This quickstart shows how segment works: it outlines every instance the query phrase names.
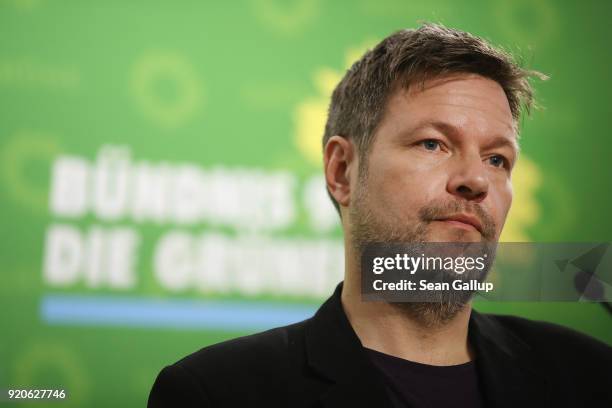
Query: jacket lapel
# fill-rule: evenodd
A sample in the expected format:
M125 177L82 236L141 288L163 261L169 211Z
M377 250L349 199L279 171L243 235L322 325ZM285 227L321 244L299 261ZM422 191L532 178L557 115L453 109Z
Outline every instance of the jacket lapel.
M308 362L311 368L333 383L320 398L323 406L333 407L344 406L363 407L392 406L381 378L376 373L376 369L369 360L358 338L354 332L343 310L340 298L342 287L340 282L331 298L325 302L310 321L306 329L306 349Z
M472 310L469 331L469 339L476 353L476 361L479 378L486 406L499 407L547 406L547 397L548 389L545 378L537 372L536 366L537 357L527 345L492 318Z

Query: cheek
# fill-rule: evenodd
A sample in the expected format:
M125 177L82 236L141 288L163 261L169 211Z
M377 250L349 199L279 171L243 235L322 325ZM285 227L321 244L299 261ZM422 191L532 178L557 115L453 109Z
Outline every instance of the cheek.
M388 154L385 159L371 162L369 182L369 188L372 193L372 197L378 201L381 209L397 214L410 215L439 195L440 191L444 191L446 178L442 173L418 165L413 161Z

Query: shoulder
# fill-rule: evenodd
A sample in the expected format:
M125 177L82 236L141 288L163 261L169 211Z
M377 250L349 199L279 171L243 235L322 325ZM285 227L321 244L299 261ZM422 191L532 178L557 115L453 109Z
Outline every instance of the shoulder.
M546 360L555 360L555 365L559 364L578 369L582 368L590 370L597 368L609 370L612 366L612 347L599 340L580 332L554 323L532 320L520 317L507 315L485 315L508 331L538 355Z
M584 349L610 357L612 351L612 347L599 340L585 334L561 325L514 316L506 315L487 315L494 319L507 329L527 343L533 345L539 345L544 344L549 347L558 348L562 347L573 348L577 347Z
M294 324L272 329L262 332L229 340L205 347L174 363L196 374L203 374L208 370L214 370L218 373L218 369L247 368L253 369L265 362L266 366L286 362L288 356L301 339L304 327L308 320Z
M569 405L573 401L581 401L584 406L602 406L602 401L612 401L609 376L612 365L612 347L590 336L557 324L512 316L502 315L476 314L478 330L487 338L512 355L513 360L520 361L523 367L545 379L552 397Z
M222 406L232 406L232 404L257 403L263 398L282 398L290 372L299 366L300 353L304 328L308 320L305 321L226 341L205 347L164 368L159 374L154 384L149 397L149 407L176 406L176 399L163 405L157 402L178 396L189 396L195 404ZM178 401L185 406L190 406L184 401Z

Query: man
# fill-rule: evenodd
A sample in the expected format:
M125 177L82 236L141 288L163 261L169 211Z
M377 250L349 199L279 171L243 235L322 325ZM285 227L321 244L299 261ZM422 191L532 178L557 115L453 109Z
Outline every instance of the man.
M362 246L370 242L497 242L512 202L511 172L518 158L518 123L521 111L533 103L528 77L541 74L518 67L508 55L470 34L428 23L416 29L396 32L367 53L351 67L333 93L324 138L324 167L328 191L341 217L345 240L345 280L310 320L207 347L162 370L151 391L148 406L268 406L433 407L612 406L612 349L599 341L556 325L507 316L482 315L472 310L469 302L366 302L361 299L360 259Z

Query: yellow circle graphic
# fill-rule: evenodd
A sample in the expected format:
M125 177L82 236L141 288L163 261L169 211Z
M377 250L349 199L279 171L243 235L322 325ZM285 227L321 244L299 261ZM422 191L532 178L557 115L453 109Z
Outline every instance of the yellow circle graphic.
M289 5L285 2L281 2L274 0L251 0L251 8L256 18L268 27L283 34L291 34L302 31L307 24L314 20L318 13L319 9L319 0L298 0Z
M47 168L51 167L52 160L59 154L61 150L54 138L41 132L23 130L15 133L0 151L0 173L4 186L4 190L18 202L33 210L45 211L47 207L48 180L36 182L27 172L29 166L38 162L43 162Z
M179 53L167 51L156 51L145 54L136 61L132 68L130 82L130 91L137 105L146 117L160 126L174 128L183 124L197 112L202 100L202 85L196 70L189 60ZM171 99L163 97L155 88L163 81L170 83L176 92L176 97Z
M87 399L90 391L90 380L76 354L65 346L46 342L32 344L15 362L14 376L11 382L15 387L28 388L36 388L51 387L65 390L67 398L59 403L62 407L82 407ZM53 372L53 377L59 379L57 383L48 383L40 384L39 376L47 376ZM33 406L40 406L40 401L34 401Z
M505 223L499 242L529 242L528 228L536 224L540 217L541 211L536 195L542 184L542 175L536 164L522 153L513 170L512 176L513 192L514 190L513 202Z

